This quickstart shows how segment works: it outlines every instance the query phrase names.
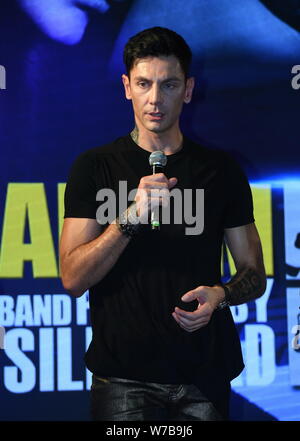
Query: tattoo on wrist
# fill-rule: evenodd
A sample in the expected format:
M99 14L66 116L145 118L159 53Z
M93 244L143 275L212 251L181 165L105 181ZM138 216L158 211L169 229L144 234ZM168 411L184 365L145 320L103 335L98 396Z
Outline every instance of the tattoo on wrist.
M229 282L225 284L226 301L231 305L236 305L244 303L259 297L264 293L266 283L265 276L258 271L252 268L245 268L237 273Z

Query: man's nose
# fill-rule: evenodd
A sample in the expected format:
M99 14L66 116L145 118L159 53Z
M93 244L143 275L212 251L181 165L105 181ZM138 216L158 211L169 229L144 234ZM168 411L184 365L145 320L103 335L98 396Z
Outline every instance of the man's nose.
M160 86L156 84L153 84L150 91L150 99L149 97L150 104L155 105L156 105L162 102L163 99L161 91Z

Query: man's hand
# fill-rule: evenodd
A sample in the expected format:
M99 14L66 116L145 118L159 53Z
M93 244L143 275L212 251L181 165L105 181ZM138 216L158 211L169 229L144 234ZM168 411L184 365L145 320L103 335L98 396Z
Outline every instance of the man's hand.
M183 310L175 306L175 310L172 314L173 317L180 326L185 330L189 332L193 332L207 325L209 322L214 311L219 304L219 303L223 301L225 297L224 289L218 285L212 287L206 286L200 286L184 294L181 299L184 302L190 302L194 300L198 300L199 304L196 310L191 312Z
M177 178L175 177L169 179L162 173L159 173L151 175L142 177L139 184L135 198L136 204L137 213L139 217L140 223L147 223L148 219L148 216L152 209L160 205L164 207L167 207L169 203L170 194L169 190L174 187L177 183Z

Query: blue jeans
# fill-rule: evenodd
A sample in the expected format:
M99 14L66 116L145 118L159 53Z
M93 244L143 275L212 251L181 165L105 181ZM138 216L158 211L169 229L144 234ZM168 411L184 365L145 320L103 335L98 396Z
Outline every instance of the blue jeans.
M149 382L144 382L113 377L98 378L94 374L92 378L91 395L91 415L93 420L98 421L199 421L220 421L225 419L206 398L196 386L191 384L164 384ZM229 394L224 399L229 401Z

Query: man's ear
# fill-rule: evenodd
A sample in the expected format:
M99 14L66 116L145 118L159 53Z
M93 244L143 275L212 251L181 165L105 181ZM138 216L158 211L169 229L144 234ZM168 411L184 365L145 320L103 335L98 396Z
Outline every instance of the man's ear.
M129 101L132 97L131 96L130 82L129 77L125 74L123 74L122 77L122 81L124 86L125 94L126 97Z
M192 95L195 84L195 80L194 77L191 77L187 79L186 84L185 94L184 99L184 103L186 103L186 104L190 102L192 98Z

